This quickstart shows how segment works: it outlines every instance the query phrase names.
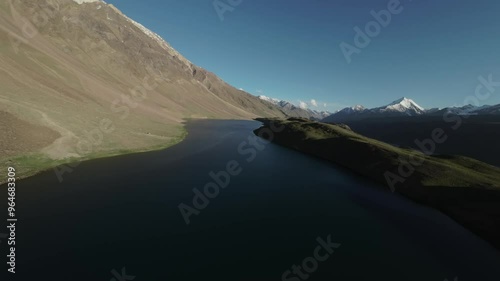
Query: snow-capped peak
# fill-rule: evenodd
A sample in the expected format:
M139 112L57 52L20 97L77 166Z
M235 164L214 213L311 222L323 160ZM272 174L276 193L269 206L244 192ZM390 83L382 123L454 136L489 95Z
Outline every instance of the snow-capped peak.
M362 111L366 109L364 106L360 105L356 105L356 106L350 108L354 111Z
M403 97L393 102L386 106L378 108L376 109L381 111L398 112L404 113L408 115L419 115L425 113L425 109L421 107L415 102L412 100L405 97Z
M425 110L421 107L411 99L404 97L395 101L388 105L389 106L401 105L402 106L409 109L412 108L416 108L420 110L420 111L424 111Z
M348 114L361 112L367 109L363 106L361 105L357 105L352 107L347 107L343 109L338 111L339 112L348 113Z
M277 104L281 102L281 100L275 98L271 98L263 95L259 95L258 98L265 101L275 104Z
M263 95L259 95L258 98L262 100L266 101L283 108L292 109L297 108L297 106L287 101L269 97Z
M321 120L326 117L331 115L331 113L327 111L320 111L307 108L300 105L296 105L292 103L287 101L269 97L263 95L259 95L258 98L262 100L273 104L277 106L284 112L288 115L292 117L299 117L312 119L317 120Z

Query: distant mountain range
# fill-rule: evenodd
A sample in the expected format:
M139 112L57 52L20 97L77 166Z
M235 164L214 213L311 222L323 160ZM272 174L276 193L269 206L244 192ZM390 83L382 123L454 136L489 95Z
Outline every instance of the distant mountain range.
M442 115L448 112L453 114L460 115L500 115L500 104L496 105L485 105L480 107L471 105L467 105L460 107L449 107L442 109L433 109L427 110L427 115Z
M271 98L266 96L260 95L258 98L279 107L287 116L292 117L298 117L310 119L319 121L331 115L333 113L326 111L320 111L314 110L307 108L302 108L293 104L290 102L284 100L280 100L275 98Z
M359 105L345 108L321 120L324 122L335 123L346 122L371 118L389 117L408 116L425 116L423 115L436 116L443 115L448 112L449 113L459 115L500 115L500 104L491 106L487 105L478 107L479 106L467 105L460 107L449 107L441 109L437 108L429 109L424 109L411 99L403 97L387 105L369 109Z

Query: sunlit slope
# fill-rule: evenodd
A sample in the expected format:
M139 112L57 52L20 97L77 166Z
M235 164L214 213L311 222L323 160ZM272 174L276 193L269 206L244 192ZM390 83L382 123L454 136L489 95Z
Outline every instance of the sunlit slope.
M127 151L146 150L171 144L177 142L184 133L182 126L183 118L253 118L257 116L284 116L279 109L229 85L213 74L192 64L160 38L128 18L111 5L98 2L79 5L71 0L43 0L9 1L1 0L0 8L0 113L7 118L0 118L0 126L11 133L2 135L0 142L0 162L5 164L8 159L26 170L36 169L40 165L70 157L85 158ZM37 161L26 161L26 155ZM21 161L15 160L22 155Z
M317 122L313 122L303 119L291 118L287 120L274 120L275 126L284 126L282 131L274 133L274 142L330 160L389 187L394 190L421 186L434 187L466 187L493 190L500 190L500 168L487 164L471 158L460 156L430 156L416 150L396 147L383 142L365 137L352 131L348 127ZM255 131L259 133L266 128L269 128L271 120L263 120L265 126Z
M415 150L400 148L357 134L344 125L335 125L316 122L295 118L287 120L270 120L261 119L264 123L263 127L256 130L255 133L264 137L272 136L272 142L326 159L375 181L393 191L422 204L438 209L491 243L500 250L500 204L500 168L467 157L457 156L430 156ZM272 134L268 132L275 130Z

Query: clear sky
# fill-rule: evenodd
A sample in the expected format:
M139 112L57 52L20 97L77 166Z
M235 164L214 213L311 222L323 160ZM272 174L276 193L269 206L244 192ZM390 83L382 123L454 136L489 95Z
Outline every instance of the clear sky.
M369 11L387 10L390 0L245 0L231 10L224 12L222 21L214 6L214 0L107 0L133 19L159 34L177 50L194 63L215 73L227 82L252 94L259 94L291 101L297 104L301 101L308 102L310 107L315 108L309 101L315 99L319 105L316 109L337 110L343 107L359 104L369 107L381 106L404 96L411 98L425 108L463 105L466 97L474 94L480 76L492 75L494 81L500 81L500 0L401 0L397 14L391 14L391 21L371 38L371 43L352 55L349 64L339 46L344 42L356 47L354 40L356 26L364 30L367 23L375 19ZM500 104L500 86L488 99L480 100L480 104ZM237 3L239 0L219 0L223 3Z

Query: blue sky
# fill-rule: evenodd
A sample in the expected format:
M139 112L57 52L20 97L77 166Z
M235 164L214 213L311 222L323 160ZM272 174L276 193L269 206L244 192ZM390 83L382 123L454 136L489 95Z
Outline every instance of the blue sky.
M310 103L313 98L318 104L317 109L334 111L346 106L361 104L367 107L381 106L404 96L411 98L425 108L463 105L466 97L473 95L479 82L477 77L492 75L494 81L500 81L500 1L490 0L463 1L443 0L400 0L399 13L391 15L391 20L377 35L371 38L370 44L351 56L349 64L339 46L344 42L356 47L354 41L356 25L364 30L367 23L374 20L369 11L387 10L390 0L246 0L223 14L224 20L220 19L212 0L108 0L130 17L156 32L192 62L213 72L232 85L255 95L262 94L268 96L288 100L297 104L301 101ZM480 100L480 104L500 104L500 87L488 99ZM235 0L219 0L224 3L239 2Z

